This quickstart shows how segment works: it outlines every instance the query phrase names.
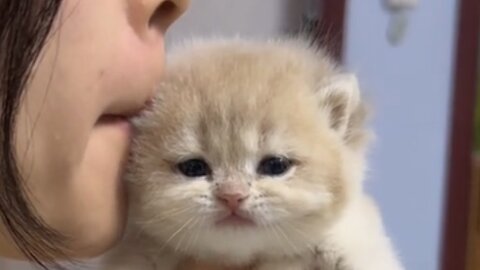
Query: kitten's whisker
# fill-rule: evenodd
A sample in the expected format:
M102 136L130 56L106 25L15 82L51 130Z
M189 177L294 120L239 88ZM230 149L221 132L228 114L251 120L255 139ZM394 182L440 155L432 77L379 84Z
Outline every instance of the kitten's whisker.
M185 250L187 250L198 241L198 237L200 233L200 229L197 228L197 230L195 234L193 235L191 235L190 240L188 246L185 247ZM200 221L198 225L198 227L201 227L203 224L205 220L205 216L203 216L198 220Z
M198 217L194 217L196 218L187 226L186 227L182 232L182 234L175 247L175 252L177 252L180 248L182 243L185 238L186 234L186 232L196 225L198 223L199 219Z
M281 243L283 241L281 241L279 236L275 228L272 224L264 222L264 219L261 220L262 225L271 231L281 247L284 253L284 254L288 254L287 250L285 248ZM267 226L264 225L266 224Z
M155 217L163 217L167 215L176 213L181 211L185 211L193 209L197 207L196 205L192 205L194 206L186 207L182 207L172 208L166 211L162 211L158 213L160 214L155 215Z
M275 226L286 241L295 251L298 254L300 254L300 252L297 246L293 244L286 234L285 234L280 226L276 225Z
M185 212L191 209L187 208L179 208L174 210L166 212L163 212L160 214L155 215L150 217L148 220L142 221L142 223L146 224L158 222L168 218Z
M291 222L286 222L285 224L296 233L306 242L308 247L312 252L313 253L315 253L315 251L314 247L310 242L311 237L310 237L304 232L295 227Z
M182 226L169 237L162 246L161 249L162 250L166 247L169 242L185 228L189 224L196 218L194 217L192 217L186 221Z
M293 230L297 233L301 235L304 239L309 239L310 237L304 232L295 227L291 222L285 222L284 224L288 226L289 228Z
M160 214L155 216L154 216L148 220L141 221L137 222L138 224L143 225L147 225L159 223L168 219L172 218L195 208L196 207L190 207L186 208L177 208L174 210L167 212L163 212L161 216Z

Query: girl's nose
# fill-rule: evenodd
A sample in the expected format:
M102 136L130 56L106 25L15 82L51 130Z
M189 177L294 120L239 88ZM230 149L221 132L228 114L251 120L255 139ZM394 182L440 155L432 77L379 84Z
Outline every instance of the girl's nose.
M184 13L189 6L190 0L129 0L130 17L136 29L143 33L152 31L161 33L163 35L170 25Z

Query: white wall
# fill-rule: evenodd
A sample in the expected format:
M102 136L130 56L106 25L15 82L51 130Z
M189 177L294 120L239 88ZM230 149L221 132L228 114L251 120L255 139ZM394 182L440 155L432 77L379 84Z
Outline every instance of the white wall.
M387 13L382 9L381 1L350 0L348 17L346 43L346 63L349 68L358 72L363 85L372 97L376 109L374 125L378 135L378 140L372 154L371 171L368 186L378 200L383 211L388 229L400 251L408 270L439 270L439 249L441 238L441 226L448 130L449 107L452 84L452 62L454 47L456 16L456 0L420 0L418 8L412 15L409 30L403 44L398 47L392 47L387 43L385 35L388 19Z
M239 34L243 36L253 37L274 36L290 30L298 25L303 6L303 0L243 0L239 1L227 0L192 0L191 7L187 12L169 31L167 38L169 45L176 40L191 36L209 36L213 35L232 36Z

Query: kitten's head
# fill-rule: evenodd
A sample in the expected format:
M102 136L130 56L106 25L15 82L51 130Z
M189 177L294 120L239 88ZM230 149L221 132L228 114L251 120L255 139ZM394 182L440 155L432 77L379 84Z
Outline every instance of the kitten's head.
M352 75L340 75L333 63L323 54L299 41L251 42L234 40L196 43L173 56L152 109L137 121L137 133L133 157L128 176L131 192L131 217L143 231L187 253L201 256L211 254L233 256L241 261L259 252L289 253L298 251L300 243L308 242L312 230L320 232L330 226L359 185L363 168L364 128L362 118L363 113L356 81Z

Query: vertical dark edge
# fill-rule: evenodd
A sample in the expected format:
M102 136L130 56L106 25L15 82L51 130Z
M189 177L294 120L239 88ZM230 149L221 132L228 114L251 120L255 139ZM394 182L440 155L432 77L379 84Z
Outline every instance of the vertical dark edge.
M321 40L327 47L332 55L339 61L343 61L343 51L344 41L346 5L347 0L319 0L319 14L320 22L317 26L317 34Z
M478 44L480 31L480 0L460 0L458 4L457 35L454 72L454 86L450 131L450 136L445 206L444 211L442 248L441 253L441 270L465 270L467 263L467 252L468 224L470 200L470 190L472 182L472 165L473 133L477 63Z

